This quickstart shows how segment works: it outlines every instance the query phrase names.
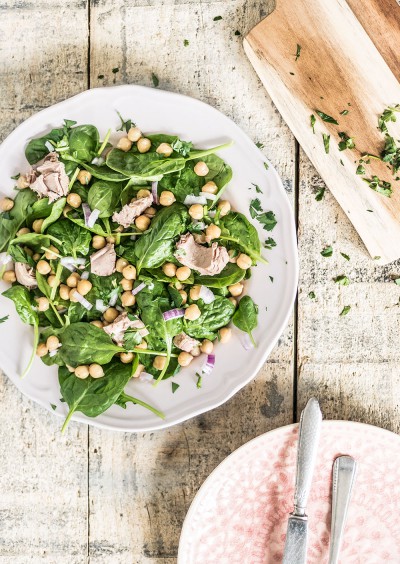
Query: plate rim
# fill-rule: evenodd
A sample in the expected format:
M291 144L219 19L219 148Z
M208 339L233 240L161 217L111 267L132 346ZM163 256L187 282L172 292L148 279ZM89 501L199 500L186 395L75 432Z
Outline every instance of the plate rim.
M292 255L291 257L293 273L288 289L289 301L290 305L274 335L269 346L265 348L254 370L250 372L248 377L228 391L223 397L210 402L208 406L200 406L189 413L180 416L171 421L163 420L149 427L131 424L127 428L108 422L102 422L95 418L90 418L78 413L74 414L72 421L91 425L98 428L115 431L132 433L141 432L150 432L171 427L214 409L224 404L255 378L282 334L287 325L292 312L297 293L299 274L299 257L297 243L297 230L294 212L280 176L273 165L255 145L251 139L234 120L213 106L192 96L180 93L133 84L124 84L115 86L97 87L85 90L40 110L36 112L23 121L7 135L0 145L0 160L2 156L4 146L18 136L20 130L28 124L37 120L50 109L58 108L69 102L74 103L81 98L91 97L92 93L99 94L113 91L121 93L132 89L143 92L156 91L162 95L198 104L224 117L236 129L238 134L252 151L258 150L264 161L268 163L270 172L274 175L279 190L281 194L281 203L291 217L291 221L287 227L287 238ZM22 394L59 418L64 417L62 413L55 411L43 400L22 388L21 381L18 376L10 376L4 371L5 375L13 382Z

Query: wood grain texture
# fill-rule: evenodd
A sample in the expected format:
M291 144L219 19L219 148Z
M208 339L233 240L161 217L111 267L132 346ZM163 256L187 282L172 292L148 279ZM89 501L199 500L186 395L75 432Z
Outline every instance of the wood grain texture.
M357 162L364 153L380 154L384 147L384 135L377 129L378 117L386 107L400 99L400 85L376 48L344 0L336 0L328 4L323 0L280 0L275 11L251 31L244 42L245 50L269 93L299 142L356 228L372 257L380 256L382 264L392 261L400 257L400 185L383 161L374 159L366 167L366 175L356 175ZM389 199L373 191L363 179L374 175L393 184L393 195ZM317 109L337 118L339 126L318 119L314 135L310 123L310 116ZM356 140L356 149L341 152L338 147L340 130ZM325 151L321 134L331 135L329 155ZM397 139L400 135L400 124L396 123L391 132ZM297 43L301 46L301 54L296 62L295 57ZM398 29L391 41L396 45L399 33ZM369 3L363 2L363 8L368 13ZM342 110L349 110L348 116L339 115ZM384 32L389 35L390 27Z

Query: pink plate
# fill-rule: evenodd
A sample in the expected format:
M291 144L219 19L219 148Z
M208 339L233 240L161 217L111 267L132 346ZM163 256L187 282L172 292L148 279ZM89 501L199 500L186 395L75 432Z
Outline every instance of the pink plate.
M282 560L288 514L293 508L293 499L298 430L298 424L281 428L257 437L234 452L216 468L202 486L191 505L182 530L177 564L280 564ZM321 438L308 509L309 521L309 539L307 564L322 564L328 562L330 530L332 463L339 454L350 454L357 460L358 466L339 563L344 564L383 564L400 562L400 440L397 435L379 428L359 423L338 421L324 421L322 427Z

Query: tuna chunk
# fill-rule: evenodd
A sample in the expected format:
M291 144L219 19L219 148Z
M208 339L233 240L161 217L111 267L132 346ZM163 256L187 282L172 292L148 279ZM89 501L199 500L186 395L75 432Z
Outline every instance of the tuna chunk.
M34 269L28 265L20 262L15 262L15 274L18 282L22 285L29 289L36 288L37 286L36 278L34 273Z
M136 199L123 207L119 213L115 212L112 217L112 220L125 228L129 227L133 223L135 218L141 215L147 208L151 206L153 202L153 197L151 193L150 195L143 198Z
M174 337L173 342L175 346L181 350L185 351L190 353L193 349L199 345L200 345L200 342L184 333L185 332L180 333Z
M219 246L216 242L210 247L203 246L195 242L192 234L188 233L180 237L180 241L176 244L177 250L175 256L180 263L198 272L202 275L214 275L218 274L222 271L229 261L229 256L225 247Z
M32 170L28 173L27 177L30 184L30 188L42 197L48 197L50 203L68 194L69 178L65 171L65 165L58 161L57 153L49 153L45 158L43 164L37 167L36 170Z
M95 253L90 256L91 266L91 273L100 276L107 276L111 275L115 270L116 258L116 254L113 244L107 244L107 245Z
M104 327L103 329L113 340L118 346L123 346L124 339L124 335L127 330L132 328L139 329L143 329L145 326L141 320L137 318L133 320L129 319L128 315L125 311L117 317L111 324Z

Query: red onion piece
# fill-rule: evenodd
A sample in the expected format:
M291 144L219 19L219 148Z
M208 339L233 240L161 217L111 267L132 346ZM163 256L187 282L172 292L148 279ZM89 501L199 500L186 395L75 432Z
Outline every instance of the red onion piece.
M211 373L215 366L215 355L213 354L208 354L207 357L206 361L203 366L202 369L202 373L207 375Z
M80 276L81 276L81 279L86 280L88 280L90 275L89 271L83 271Z
M153 181L152 184L152 190L153 200L156 205L159 203L158 198L158 183L157 181Z
M184 204L186 205L190 205L197 204L206 205L207 203L206 197L202 196L189 195L185 197Z
M87 220L87 227L92 228L96 222L100 214L100 212L98 209L94 209L90 214Z
M217 196L214 194L206 192L200 192L200 196L201 196L205 198L214 201L216 200Z
M77 300L85 309L90 310L92 309L93 305L77 291L75 290L73 294L73 295Z
M108 306L104 304L103 300L99 299L97 299L95 303L95 308L102 313L104 313L108 308Z
M240 339L241 343L243 347L246 351L250 350L255 347L254 346L248 334L247 333L243 335L242 335Z
M167 321L176 318L184 317L185 311L183 308L174 308L163 313L163 317L165 321Z
M143 282L142 282L135 288L131 291L132 295L136 295L138 293L146 287L146 284Z
M11 255L9 255L5 252L1 252L3 253L0 253L0 265L4 265L11 261L12 259Z
M207 287L203 285L200 288L199 297L203 300L205 304L209 304L213 302L215 300L215 296L211 290Z
M114 307L118 299L118 288L114 288L111 293L110 299L109 302L109 306Z
M88 221L91 214L92 213L90 208L88 204L86 203L82 203L82 209L83 209L85 225L88 226Z

